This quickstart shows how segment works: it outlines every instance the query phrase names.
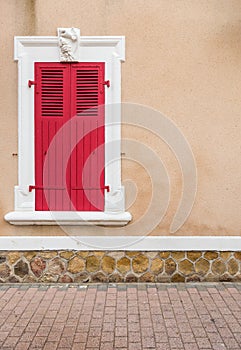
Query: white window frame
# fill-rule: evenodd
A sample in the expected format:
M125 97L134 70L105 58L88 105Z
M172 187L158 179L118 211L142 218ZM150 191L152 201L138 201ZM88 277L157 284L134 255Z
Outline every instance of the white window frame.
M34 87L28 88L28 80L34 80L34 62L59 62L58 36L38 36L21 37L17 36L14 40L14 58L18 63L18 184L14 189L14 196L15 200L14 211L6 214L5 218L9 223L17 225L55 225L56 221L50 211L35 211L35 191L29 192L29 185L35 184L34 120ZM105 212L56 212L58 224L65 225L85 225L92 224L125 226L131 219L131 213L125 212L124 189L121 183L121 110L115 106L115 120L113 124L110 108L106 108L105 119L105 140L106 144L105 153L105 183L110 186L110 192L105 191ZM111 86L106 91L105 105L121 104L121 62L125 60L125 36L103 36L81 37L80 43L81 62L105 62L105 79L110 80ZM107 148L110 143L111 147Z

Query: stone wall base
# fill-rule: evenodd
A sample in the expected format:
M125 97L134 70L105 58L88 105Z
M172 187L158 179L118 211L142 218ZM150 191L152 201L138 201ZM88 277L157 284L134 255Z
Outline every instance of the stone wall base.
M196 282L238 281L241 282L241 252L197 251L189 251L185 252L173 251L158 252L148 251L137 252L123 251L10 251L2 251L0 254L0 282L25 283L34 283L38 282L45 283L65 283L110 282L114 283L123 282Z

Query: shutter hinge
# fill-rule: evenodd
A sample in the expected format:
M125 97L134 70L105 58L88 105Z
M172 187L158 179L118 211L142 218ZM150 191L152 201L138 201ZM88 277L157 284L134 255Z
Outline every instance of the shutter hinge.
M30 89L32 85L36 85L36 82L31 80L29 80L28 82L28 86Z
M110 80L106 80L108 81L104 81L103 85L106 85L109 89L110 85Z

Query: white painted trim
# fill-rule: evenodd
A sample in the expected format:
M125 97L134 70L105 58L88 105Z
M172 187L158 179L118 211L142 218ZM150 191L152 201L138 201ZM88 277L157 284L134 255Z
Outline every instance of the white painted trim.
M41 211L27 212L29 211L22 212L14 211L16 212L11 212L5 215L5 219L11 224L16 225L67 225L65 226L74 225L86 225L117 226L124 226L131 220L131 216L128 212L120 213L93 212L72 212L68 211L64 212L55 212Z
M233 236L225 236L215 237L209 236L203 237L199 236L195 237L183 236L176 237L160 236L143 237L133 236L83 236L79 237L73 236L57 236L53 237L35 236L5 236L0 238L0 250L16 250L20 251L35 250L108 250L113 251L117 250L136 251L188 251L193 250L204 251L208 250L227 251L241 251L241 237Z
M34 87L28 88L28 80L34 80L34 62L59 62L58 36L27 36L25 37L14 37L14 59L18 61L18 141L18 185L14 187L15 207L15 211L5 215L5 219L13 224L40 224L40 215L35 213L35 193L28 191L28 185L34 185L34 166L35 162L34 155ZM106 142L105 157L105 173L106 185L110 185L110 192L105 191L105 211L103 217L111 215L107 213L116 213L121 214L115 216L115 225L119 221L120 225L126 224L125 220L130 221L131 217L130 213L125 213L124 192L124 188L121 184L121 157L120 153L121 131L121 113L116 106L116 114L113 126L113 116L110 112L110 108L106 108L105 122L108 127L105 128L105 138ZM81 37L80 42L80 54L82 62L105 62L105 78L111 82L111 87L106 90L106 105L120 104L121 100L121 61L125 60L125 36L94 36L92 37ZM68 222L69 215L63 212L63 221ZM51 224L48 219L43 218L42 224ZM99 219L108 225L108 221L112 222L112 219ZM56 224L54 218L51 222L52 225ZM84 219L81 224L85 224L88 222ZM31 213L27 220L26 213ZM80 219L77 219L76 224L80 224Z
M81 47L110 47L114 48L115 55L122 61L125 61L125 36L81 36L80 43ZM58 43L58 36L14 36L14 60L19 60L25 52L27 47L36 47L34 48L42 47L46 48L53 47L57 47ZM56 60L57 61L59 60L59 56Z

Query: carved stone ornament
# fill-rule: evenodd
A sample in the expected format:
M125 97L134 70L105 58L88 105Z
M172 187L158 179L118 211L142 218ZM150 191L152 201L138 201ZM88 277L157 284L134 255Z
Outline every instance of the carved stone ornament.
M60 60L62 62L76 62L80 61L80 29L71 27L73 28L58 28L58 38L59 40L58 45L59 43Z

